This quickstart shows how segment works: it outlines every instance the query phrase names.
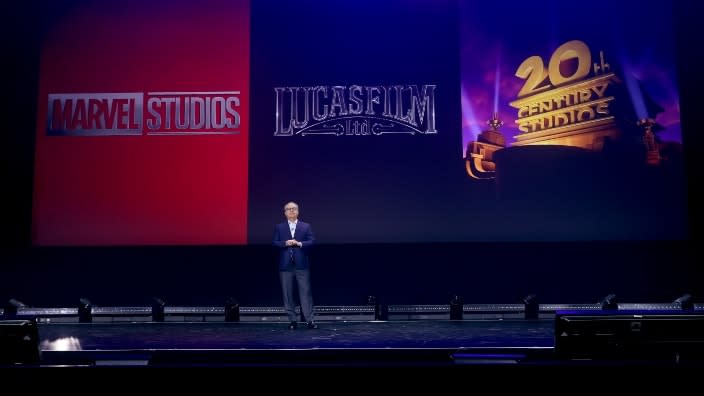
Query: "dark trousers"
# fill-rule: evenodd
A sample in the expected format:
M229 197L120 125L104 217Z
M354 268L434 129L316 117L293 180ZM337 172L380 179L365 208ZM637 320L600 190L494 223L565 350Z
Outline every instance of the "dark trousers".
M294 277L298 287L301 308L305 321L313 321L313 302L310 281L310 270L299 270L295 269L287 271L279 271L283 296L284 308L290 321L296 321L294 293Z

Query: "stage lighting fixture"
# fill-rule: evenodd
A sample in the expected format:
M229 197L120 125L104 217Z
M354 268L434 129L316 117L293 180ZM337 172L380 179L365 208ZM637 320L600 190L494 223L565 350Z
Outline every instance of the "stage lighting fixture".
M154 297L152 301L152 321L157 322L164 322L165 318L164 308L166 304L161 298Z
M523 298L524 310L524 319L538 319L539 315L539 304L537 298L535 294L530 294Z
M450 320L463 320L463 303L461 297L457 295L453 295L450 302Z
M694 303L691 295L689 294L685 294L675 299L674 303L679 305L681 310L694 310Z
M12 298L7 301L4 307L4 319L8 319L16 317L18 312L18 308L23 308L27 305L16 299Z
M600 302L602 310L618 310L618 303L617 298L615 294L611 293L602 299Z
M376 296L370 295L368 296L367 297L367 305L374 306L374 320L379 320L380 318L379 319L380 314L379 307Z
M240 305L238 301L234 298L231 297L226 300L225 306L225 322L240 322Z
M90 300L86 298L79 298L78 313L79 323L92 323L92 305Z
M374 320L388 320L388 308L380 304L376 296L371 295L367 297L367 305L374 306Z

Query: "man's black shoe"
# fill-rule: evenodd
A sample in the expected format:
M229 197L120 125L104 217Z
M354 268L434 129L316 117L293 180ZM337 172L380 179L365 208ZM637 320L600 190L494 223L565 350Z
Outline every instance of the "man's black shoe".
M308 330L309 329L317 329L318 327L318 326L315 322L311 321L309 322L308 322L306 326Z
M293 321L289 323L288 328L289 330L293 330L297 328L297 322Z

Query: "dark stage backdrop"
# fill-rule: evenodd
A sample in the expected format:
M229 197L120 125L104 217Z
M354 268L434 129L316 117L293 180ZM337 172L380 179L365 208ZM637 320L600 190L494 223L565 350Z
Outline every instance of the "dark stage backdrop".
M21 8L19 18L37 30L16 25L18 57L25 66L16 89L24 104L13 126L19 176L9 179L17 192L10 222L21 236L8 232L10 247L4 254L3 279L9 279L0 298L13 296L35 305L69 304L84 295L103 305L138 304L155 295L177 304L217 303L232 294L248 305L280 303L274 253L268 245L275 222L283 220L282 205L292 199L300 204L302 220L311 222L320 244L312 257L316 304L361 303L369 293L395 303L437 303L457 292L469 302L515 302L529 292L551 302L592 302L612 291L631 301L661 300L702 289L696 246L690 242L686 176L695 177L695 169L685 171L681 153L696 143L692 85L698 72L681 60L693 51L673 29L672 10L661 4L650 4L643 16L656 11L665 33L659 36L624 35L621 43L602 31L632 10L626 7L593 27L575 17L573 8L553 8L549 18L538 10L529 24L519 9L468 1L256 2L128 2L121 6L80 0L36 5L37 11ZM567 151L510 147L496 157L497 173L483 181L468 175L468 148L486 126L498 77L500 90L498 109L508 146L515 141L517 110L509 106L523 81L513 75L522 60L536 54L546 63L557 48L570 39L588 43L594 63L601 49L658 49L636 65L655 64L663 74L640 83L647 88L664 78L671 102L656 101L670 118L658 137L667 142L671 160L653 168L633 160L643 153L612 151L605 157L574 147ZM623 68L615 55L609 59L626 86ZM619 24L626 33L641 31L630 23ZM467 113L468 99L473 105L473 119ZM34 174L30 160L36 143Z
M303 220L310 221L321 243L417 242L466 240L472 233L461 231L470 229L460 147L458 30L457 8L454 1L393 1L379 2L342 2L332 5L314 0L285 6L268 2L253 4L252 27L253 53L252 94L252 139L250 147L250 171L249 242L264 243L271 239L273 223L282 219L282 205L290 199L299 203ZM477 213L480 218L489 217L489 213Z

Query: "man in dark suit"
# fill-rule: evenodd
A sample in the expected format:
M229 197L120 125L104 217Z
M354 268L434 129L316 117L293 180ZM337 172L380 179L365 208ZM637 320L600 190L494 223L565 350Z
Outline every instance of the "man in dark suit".
M273 243L279 250L279 271L283 295L284 307L290 321L289 328L294 330L297 326L293 288L294 288L294 276L297 282L302 313L307 322L306 327L310 329L317 328L313 316L313 304L310 280L310 266L308 252L315 240L310 224L298 220L298 205L294 202L288 202L284 207L284 213L287 221L276 225L274 230Z

